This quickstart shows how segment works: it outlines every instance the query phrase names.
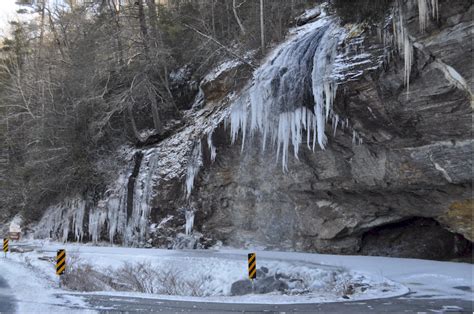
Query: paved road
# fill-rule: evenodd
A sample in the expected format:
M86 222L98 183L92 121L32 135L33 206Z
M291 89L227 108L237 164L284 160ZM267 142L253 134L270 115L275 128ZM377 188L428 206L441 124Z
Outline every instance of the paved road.
M189 302L125 297L93 295L88 295L85 300L93 308L101 308L103 313L116 312L196 312L207 313L211 312L222 313L259 313L304 312L309 313L320 312L343 313L360 313L369 312L373 313L392 312L473 312L473 303L465 300L451 299L437 300L402 297L376 300L335 303L311 304L277 305L245 304L232 304Z
M15 306L16 300L12 296L12 292L9 286L4 278L0 277L0 313L10 312L14 312L16 308L16 304Z

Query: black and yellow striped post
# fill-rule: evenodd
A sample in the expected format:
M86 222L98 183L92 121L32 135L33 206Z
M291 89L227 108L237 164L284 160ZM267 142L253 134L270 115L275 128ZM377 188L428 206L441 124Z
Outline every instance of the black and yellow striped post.
M61 249L57 251L56 266L56 274L60 276L61 275L65 272L66 266L66 251L63 249Z
M249 253L248 256L248 267L249 279L253 280L254 279L256 278L256 253Z
M7 253L9 250L9 239L5 238L4 237L3 244L3 250L5 254L5 258L7 254Z

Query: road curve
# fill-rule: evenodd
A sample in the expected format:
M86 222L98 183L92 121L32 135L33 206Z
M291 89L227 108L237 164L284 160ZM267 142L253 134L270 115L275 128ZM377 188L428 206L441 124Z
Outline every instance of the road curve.
M469 301L457 299L422 299L408 296L402 297L361 301L331 303L309 304L268 305L264 304L245 304L194 302L139 298L119 296L95 295L86 295L84 300L93 309L100 309L105 312L193 312L210 313L214 312L223 313L263 313L301 312L306 313L322 312L341 313L349 313L370 312L374 313L389 312L403 312L407 311L412 312L473 312L473 303Z

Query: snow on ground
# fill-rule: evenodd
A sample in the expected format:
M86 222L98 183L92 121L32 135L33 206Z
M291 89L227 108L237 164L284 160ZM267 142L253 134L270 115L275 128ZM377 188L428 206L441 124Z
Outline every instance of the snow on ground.
M420 297L431 299L453 299L472 300L472 291L474 291L474 265L465 263L447 262L443 262L427 260L363 256L352 256L330 255L297 253L275 252L260 252L261 257L285 260L293 260L296 258L302 261L312 261L316 260L325 265L334 265L348 268L352 270L376 274L400 283L409 288L412 293L411 297ZM239 250L235 250L231 249L227 252L242 252Z
M127 263L138 263L143 262L150 263L154 269L178 269L183 278L205 282L202 287L204 297L145 295L149 297L182 300L226 302L265 303L304 303L345 301L341 286L349 282L367 286L366 291L358 291L349 297L353 300L364 300L374 298L397 296L407 293L408 289L402 285L395 283L380 275L346 269L339 266L328 265L324 266L320 265L317 259L317 255L309 254L312 258L305 261L299 259L299 253L287 253L288 258L284 260L270 256L266 257L263 252L257 252L257 268L264 266L268 268L271 274L285 274L293 278L303 278L302 287L293 288L294 295L283 295L279 293L273 293L261 295L230 296L230 289L233 282L247 278L247 252L226 250L218 251L198 251L194 250L182 251L151 249L143 249L116 247L102 247L72 244L63 245L54 243L36 243L37 251L13 255L9 258L17 262L29 265L49 283L57 286L57 279L51 262L37 259L40 257L49 257L53 259L58 248L65 248L70 256L78 257L80 261L91 265L96 269L101 269L105 273L117 269ZM107 295L127 295L138 296L143 294L106 291ZM101 295L105 292L96 292Z
M472 300L474 266L469 264L410 259L358 256L342 256L287 252L276 252L253 250L241 250L226 248L219 250L172 250L107 247L35 241L38 251L22 254L12 253L8 261L0 261L0 267L6 267L8 275L7 279L12 287L21 290L17 295L17 299L24 301L22 307L28 309L29 303L43 298L52 306L63 304L68 301L78 307L82 306L80 299L62 300L55 297L59 290L45 287L58 285L52 264L38 259L39 256L54 257L57 249L65 248L69 255L79 256L81 261L89 263L98 269L116 269L126 263L148 262L159 270L171 266L180 269L183 275L190 278L205 278L206 297L177 296L110 291L91 292L86 294L125 296L203 302L279 304L302 303L345 302L350 300L342 298L342 294L327 293L323 290L297 295L284 295L277 293L258 295L254 294L236 297L228 296L232 282L246 278L247 270L247 252L257 252L257 267L267 266L271 271L289 274L298 274L312 284L322 283L333 270L345 269L353 281L367 283L373 287L364 292L351 295L351 301L399 296L403 298L450 299ZM31 284L42 294L31 295L26 292ZM82 295L86 293L67 292L72 295ZM17 276L22 276L23 280L16 280ZM39 278L30 281L25 278ZM406 296L409 287L411 294ZM25 268L25 262L31 266Z
M234 60L229 60L221 64L203 78L202 83L205 83L213 81L217 78L223 73L231 69L237 68L239 66L244 63L242 61L233 59Z
M53 277L45 277L35 268L26 266L25 259L18 254L8 254L8 258L0 258L0 269L2 269L1 275L8 283L11 289L10 294L14 295L17 302L17 311L21 313L48 313L64 311L66 308L69 313L94 313L96 312L88 310L85 304L79 297L68 295L60 295L63 293L58 287L58 281L51 278ZM51 272L54 272L54 267L51 265Z

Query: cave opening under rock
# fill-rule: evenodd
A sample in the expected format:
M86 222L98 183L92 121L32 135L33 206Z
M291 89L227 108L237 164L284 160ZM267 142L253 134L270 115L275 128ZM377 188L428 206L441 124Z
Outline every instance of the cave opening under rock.
M359 253L365 255L387 256L394 257L416 258L438 260L455 260L472 263L472 243L459 234L453 233L445 229L435 220L431 218L413 217L408 219L398 222L376 227L364 233L362 237Z

